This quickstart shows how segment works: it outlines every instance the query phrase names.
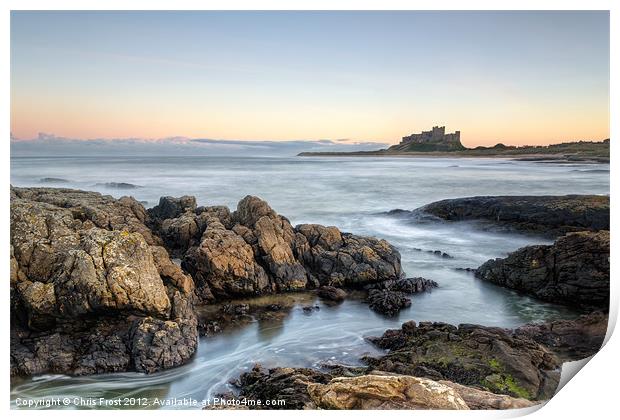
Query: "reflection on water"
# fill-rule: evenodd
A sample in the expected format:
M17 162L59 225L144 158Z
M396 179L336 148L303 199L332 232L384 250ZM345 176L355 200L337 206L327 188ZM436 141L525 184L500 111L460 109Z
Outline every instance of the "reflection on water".
M469 223L423 223L377 214L395 208L412 209L438 199L475 195L597 193L609 193L609 165L542 165L534 163L484 159L337 159L303 158L256 159L196 158L78 158L12 159L11 178L13 185L43 185L39 180L48 176L70 180L67 186L95 190L118 196L130 193L153 206L161 195L196 194L199 204L223 204L232 206L247 193L261 196L294 224L308 222L339 226L341 230L385 238L400 249L404 271L410 276L423 276L437 281L441 286L430 293L414 296L411 306L390 319L374 313L359 299L350 299L337 306L328 305L308 293L277 297L292 308L286 316L255 320L212 337L201 338L197 353L189 365L151 375L128 373L72 378L59 375L47 375L31 379L13 379L11 393L12 407L16 398L69 397L113 398L117 397L176 398L190 397L200 401L228 388L228 381L254 365L319 367L325 363L359 364L360 355L380 353L363 338L381 334L385 329L398 327L407 319L513 327L527 322L578 315L566 308L541 302L475 279L472 274L456 268L477 267L486 260L502 256L522 246L549 241L533 236L487 231ZM114 190L96 183L127 182L143 186L132 191ZM451 254L451 260L427 252L437 250ZM305 313L302 307L317 304L320 309Z

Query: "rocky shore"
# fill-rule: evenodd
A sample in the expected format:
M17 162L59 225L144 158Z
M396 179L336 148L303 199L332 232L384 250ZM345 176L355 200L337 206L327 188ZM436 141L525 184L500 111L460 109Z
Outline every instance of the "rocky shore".
M595 232L578 232L568 234L557 239L553 245L542 245L528 246L511 253L505 258L500 258L488 261L478 268L474 274L481 279L528 294L542 300L570 305L592 310L607 310L609 305L610 275L610 241L608 229Z
M352 296L362 296L371 309L391 317L412 303L413 296L441 286L432 280L404 275L398 250L384 240L341 232L338 228L313 224L293 225L258 197L246 196L233 211L224 206L198 206L194 197L162 197L158 205L148 210L132 197L115 198L97 193L68 189L11 187L11 301L11 376L30 376L52 373L79 375L133 371L151 373L186 364L196 352L199 334L217 334L230 325L240 325L253 320L283 317L295 304L260 299L289 292L309 293L335 305ZM239 395L251 398L285 398L288 408L400 408L487 409L527 407L554 395L562 362L589 356L599 349L606 331L609 293L609 197L569 196L565 197L478 197L434 203L415 211L449 220L482 220L560 236L554 244L525 247L504 258L488 261L474 272L478 278L540 298L594 312L579 319L527 325L513 330L465 324L456 326L438 322L405 322L401 328L367 340L387 352L381 356L364 358L358 367L330 366L320 370L284 367L265 370L258 366L235 381Z
M369 342L389 351L385 356L364 359L365 367L326 366L321 370L302 368L281 368L264 369L258 365L232 382L237 391L235 397L264 400L285 399L286 406L250 407L268 409L504 409L523 408L538 404L552 397L557 387L563 362L591 356L601 347L607 328L607 317L600 313L593 313L571 321L558 321L541 324L529 324L514 330L465 324L457 326L441 323L407 321L399 330L388 330L380 337L368 337Z
M413 217L426 215L449 221L478 221L487 222L499 227L540 234L553 237L565 234L569 232L609 230L609 208L610 202L608 196L588 195L567 195L565 196L483 196L441 200L411 211L396 209L389 213L403 217L409 215Z
M126 371L153 372L186 363L196 350L198 333L195 303L212 304L230 299L285 292L319 289L319 293L337 300L344 298L344 289L399 282L404 279L398 251L384 240L340 232L337 228L318 225L301 225L294 227L259 198L248 196L241 201L234 212L223 206L197 207L195 197L162 197L158 206L148 210L131 197L117 199L93 192L47 188L11 188L11 370L13 375L31 376L50 372L78 375ZM181 268L171 260L170 255L182 259ZM408 293L418 292L415 280Z

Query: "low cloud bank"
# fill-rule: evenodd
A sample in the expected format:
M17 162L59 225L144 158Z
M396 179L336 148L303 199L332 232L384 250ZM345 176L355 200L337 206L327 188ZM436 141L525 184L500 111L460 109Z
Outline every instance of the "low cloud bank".
M293 156L304 151L348 151L373 150L388 147L388 144L379 142L356 142L344 139L269 141L222 140L210 139L194 139L182 137L174 137L159 139L142 139L138 138L116 139L72 139L42 133L35 139L11 139L11 155L15 157L24 156L138 156L171 156L195 155L218 156Z

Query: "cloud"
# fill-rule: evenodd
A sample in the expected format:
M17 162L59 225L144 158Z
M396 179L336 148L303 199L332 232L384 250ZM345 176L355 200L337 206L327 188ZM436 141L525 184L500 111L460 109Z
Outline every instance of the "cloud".
M53 134L39 133L38 138L26 140L11 137L11 156L111 156L123 155L128 156L137 155L156 156L160 155L173 156L193 155L220 156L230 155L239 156L293 156L304 151L344 151L373 150L387 147L387 143L375 142L352 142L347 139L292 140L282 141L258 140L254 141L244 140L223 140L203 138L194 139L180 136L157 139L131 138L107 139L98 138L94 139L80 139L60 137Z

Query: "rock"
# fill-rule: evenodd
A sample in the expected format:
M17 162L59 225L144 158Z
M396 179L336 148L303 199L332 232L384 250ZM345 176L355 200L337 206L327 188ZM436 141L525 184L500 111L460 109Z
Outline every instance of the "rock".
M337 302L341 302L346 298L347 294L344 290L331 286L321 286L317 291L318 296L324 299Z
M12 199L20 200L19 209L13 205L11 213L20 209L24 217L28 218L28 211L39 212L45 208L44 204L50 205L49 209L60 217L66 217L70 214L68 221L74 224L84 223L83 229L93 225L106 230L116 230L140 233L149 245L161 245L161 239L155 235L151 231L145 224L147 220L147 213L143 206L132 197L123 197L116 199L108 195L102 195L98 193L62 188L25 188L11 187ZM63 208L67 211L59 211Z
M406 297L403 293L395 291L389 290L371 289L368 294L367 300L371 309L377 312L390 316L396 315L402 308L409 307L411 304L411 300Z
M145 224L147 218L143 207L132 198L124 197L118 200L100 194L64 189L32 188L11 188L11 375L36 375L54 373L80 375L133 370L151 372L186 363L195 351L197 343L196 318L191 304L193 284L190 278L171 262L165 249L160 246L161 241Z
M132 362L136 369L141 372L152 373L163 369L167 369L185 364L195 352L197 345L197 337L196 324L191 322L179 322L148 317L140 320L135 323L130 334L131 352Z
M196 222L196 216L192 213L184 213L178 217L163 220L159 225L158 234L162 238L167 249L171 250L173 255L182 257L190 247L198 245L202 233L204 229L201 230Z
M471 410L486 410L491 409L495 410L502 409L517 409L530 407L538 404L541 402L532 401L522 398L516 398L506 395L497 394L475 388L462 385L449 381L441 380L439 383L447 386L455 391L464 401Z
M337 287L357 287L376 282L399 279L402 275L399 252L385 241L342 233L336 228L317 225L301 225L293 228L287 219L279 215L265 202L257 197L248 196L240 201L235 212L231 215L221 208L202 208L194 220L199 233L204 226L200 239L184 253L182 266L193 276L198 296L205 300L201 290L207 287L216 299L258 295L317 288L322 285ZM173 229L172 238L165 243L172 243L174 238L183 243L192 243L194 229ZM191 213L186 213L181 217L162 222L162 236L167 239L168 225L176 227L177 220L187 216L188 221L179 224L190 226Z
M227 298L235 296L251 296L273 291L265 269L255 260L253 248L240 236L231 230L227 230L220 222L213 219L204 232L201 239L200 246L190 248L184 257L182 265L193 277L197 295L206 301L211 295L220 298Z
M564 196L482 196L443 200L429 204L418 209L413 212L428 214L450 221L469 220L483 220L521 230L538 232L547 234L560 235L568 232L590 230L609 230L609 197L593 195L566 195Z
M141 188L141 186L129 183L121 182L109 182L105 183L100 183L94 184L99 187L104 187L114 189L132 189Z
M476 276L481 279L531 295L542 300L591 309L607 311L609 304L610 269L609 260L609 231L583 232L571 233L557 239L553 245L542 245L528 246L511 253L508 257L488 261L477 269Z
M462 324L457 327L449 324L424 322L417 325L410 322L404 324L400 330L387 330L382 337L368 339L381 348L391 350L388 354L376 358L368 357L364 359L373 369L407 375L426 377L435 380L447 380L468 386L474 386L494 393L505 394L515 397L536 400L550 398L558 385L560 361L551 351L532 339L505 329Z
M396 280L390 280L379 283L369 285L365 287L367 290L376 289L383 289L400 292L407 294L415 294L429 291L439 286L436 282L432 280L420 277L413 278L407 278Z
M317 225L300 225L296 227L295 248L296 254L311 275L317 278L320 284L327 284L338 287L361 287L368 284L389 280L399 279L402 275L399 252L386 241L370 237L363 237L339 232L337 228Z
M193 213L197 206L195 197L191 196L184 196L177 198L169 196L165 196L160 198L158 205L148 210L149 215L154 219L158 219L162 221L168 219L178 218L183 213L189 212Z
M41 178L40 181L42 183L56 184L61 183L69 183L69 181L65 179L61 178L51 177L44 177L46 178Z
M253 196L247 196L238 203L237 209L233 216L234 221L251 230L256 240L252 245L258 260L267 267L272 281L278 291L287 291L302 290L306 288L307 279L306 270L295 258L292 247L295 234L292 227L287 219L276 214L265 201Z
M598 312L594 312L572 320L557 320L545 323L527 324L516 329L514 334L533 339L549 348L564 361L571 361L583 359L594 355L602 346L608 327L608 315Z
M313 400L319 407L327 409L463 409L468 409L467 404L454 389L443 384L424 378L419 378L411 376L389 375L366 375L357 377L343 378L335 378L326 384L308 384L308 392Z
M271 400L284 399L286 403L285 406L263 406L264 409L309 409L318 408L311 398L308 392L308 385L319 383L324 384L332 379L331 375L319 372L311 369L299 368L276 368L265 371L257 364L251 371L241 375L239 379L235 384L240 390L243 397L250 399Z

